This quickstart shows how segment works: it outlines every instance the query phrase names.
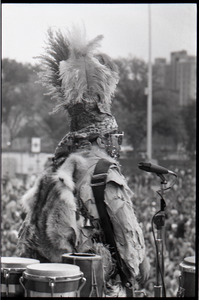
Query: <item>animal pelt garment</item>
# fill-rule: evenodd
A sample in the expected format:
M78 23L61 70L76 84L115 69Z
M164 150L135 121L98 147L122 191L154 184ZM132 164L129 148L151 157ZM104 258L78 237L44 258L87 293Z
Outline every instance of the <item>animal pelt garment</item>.
M145 256L145 246L141 228L138 222L133 208L132 199L133 194L128 187L125 179L121 173L116 161L93 145L91 150L78 150L70 155L58 169L54 171L52 167L43 173L32 188L22 197L22 205L26 216L19 232L19 249L22 256L30 257L40 259L41 262L61 262L62 258L62 254L74 252L90 252L98 254L102 256L105 275L106 279L117 265L112 259L108 245L104 244L104 239L95 202L90 184L95 165L100 158L105 158L114 163L109 170L105 192L105 201L108 213L112 223L118 251L130 270L133 279L139 274L139 266L142 262ZM90 225L86 226L88 220Z

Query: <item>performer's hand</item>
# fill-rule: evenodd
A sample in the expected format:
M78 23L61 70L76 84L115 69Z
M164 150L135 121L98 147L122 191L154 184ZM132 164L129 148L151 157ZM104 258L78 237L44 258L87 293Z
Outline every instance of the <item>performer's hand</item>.
M149 278L150 274L150 265L149 260L148 258L144 258L143 262L141 263L139 267L140 271L140 273L137 279L137 281L142 288L144 284Z

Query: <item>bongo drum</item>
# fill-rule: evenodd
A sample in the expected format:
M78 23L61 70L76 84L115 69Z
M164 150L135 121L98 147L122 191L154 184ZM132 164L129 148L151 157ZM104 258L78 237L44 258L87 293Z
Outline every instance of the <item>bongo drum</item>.
M194 297L195 295L195 256L189 256L191 257L187 257L180 263L179 267L180 265L181 274L179 278L179 288L177 294L178 297Z
M79 297L79 292L86 280L83 276L83 274L78 266L74 266L70 264L54 263L39 263L41 264L29 265L23 273L23 275L20 279L21 284L24 288L26 297Z
M81 271L83 272L86 279L86 282L80 293L80 297L102 297L103 293L104 285L104 280L103 271L102 260L101 256L89 253L69 253L67 254L63 254L62 257L62 261L63 263L67 263L79 266Z
M18 257L1 257L1 296L3 297L7 297L24 296L24 291L21 285L20 284L20 278L27 265L36 264L40 263L40 261L35 259L26 258Z

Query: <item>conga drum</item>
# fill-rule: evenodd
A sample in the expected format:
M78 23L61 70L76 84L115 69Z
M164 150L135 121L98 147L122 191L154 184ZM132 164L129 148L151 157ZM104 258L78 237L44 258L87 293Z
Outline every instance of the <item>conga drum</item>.
M179 267L180 265L181 274L179 278L179 288L177 294L178 297L195 297L195 256L185 257L184 260L180 263Z
M22 277L20 279L21 284L24 288L26 297L79 297L79 292L86 280L83 276L83 274L78 266L74 266L70 264L54 263L40 263L42 264L29 265L23 273Z
M19 296L23 297L24 295L24 291L21 285L19 280L22 275L23 271L26 269L27 265L35 264L39 264L41 262L38 260L29 258L15 257L1 257L1 296L4 297L15 297Z
M66 254L62 254L62 262L65 263L69 264L78 265L79 266L81 271L83 272L86 279L86 282L84 286L81 290L80 293L80 297L101 297L103 296L104 284L104 278L103 271L102 260L101 256L89 253L70 253Z

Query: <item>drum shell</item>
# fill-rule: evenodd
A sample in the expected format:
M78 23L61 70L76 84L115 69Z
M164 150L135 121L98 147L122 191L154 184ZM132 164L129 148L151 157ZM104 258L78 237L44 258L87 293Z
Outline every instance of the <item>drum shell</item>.
M34 270L31 275L30 270L26 269L23 274L21 281L26 291L26 296L29 297L78 297L78 291L82 283L83 277L83 273L79 270L76 274L70 275L63 275L59 276L59 274L53 274L53 267L52 270L52 274L49 274L49 269L46 273L46 276L43 271L41 276L40 271L38 267L38 270ZM44 265L48 265L48 267L62 265L62 264L53 264L40 264L40 266ZM35 269L38 266L34 265ZM53 290L51 285L51 284L53 284Z
M104 278L103 271L102 260L101 256L93 254L87 253L68 253L62 255L62 262L65 263L77 265L79 266L81 271L83 272L86 279L86 282L84 286L81 290L80 293L80 297L89 297L96 296L95 289L92 294L92 271L94 271L96 276L96 280L98 293L98 296L101 297L103 296L104 286Z
M2 257L1 260L1 296L4 297L14 297L18 296L23 297L24 295L24 291L20 283L20 278L25 270L27 265L32 264L39 263L39 260L32 259L28 258L18 257Z
M180 263L181 276L180 277L180 286L183 290L183 296L186 297L195 297L195 258L193 255L192 257L188 257L184 259L184 261Z
M19 281L22 274L24 270L17 270L9 269L5 269L1 271L1 296L4 297L8 296L11 297L19 296L22 297L24 296L24 291ZM6 284L6 277L5 279L6 274L7 273L9 277Z

